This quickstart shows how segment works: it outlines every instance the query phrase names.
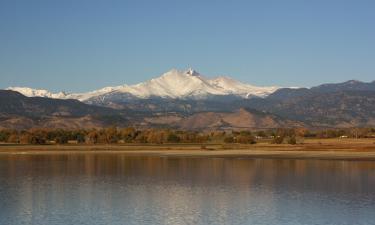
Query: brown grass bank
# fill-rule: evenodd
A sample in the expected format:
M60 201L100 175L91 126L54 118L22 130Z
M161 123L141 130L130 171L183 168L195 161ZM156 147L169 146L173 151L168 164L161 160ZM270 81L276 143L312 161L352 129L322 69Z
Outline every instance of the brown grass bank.
M287 158L310 159L334 159L357 160L375 160L375 139L306 139L303 144L292 145L284 144L279 144L259 143L251 145L241 144L125 144L103 145L0 145L0 155L17 154L27 154L31 155L40 154L125 154L131 156L152 156L175 157L237 157L250 158Z

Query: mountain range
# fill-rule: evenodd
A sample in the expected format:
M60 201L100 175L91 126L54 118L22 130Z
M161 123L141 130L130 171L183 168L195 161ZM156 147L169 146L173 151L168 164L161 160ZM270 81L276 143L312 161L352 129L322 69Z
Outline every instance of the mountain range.
M124 99L143 99L158 98L181 99L206 99L215 96L234 96L242 98L260 97L264 97L274 92L279 87L258 87L240 82L225 76L221 76L211 79L208 78L191 69L184 71L180 71L173 69L159 77L134 85L124 85L112 87L107 87L86 93L64 93L66 92L53 93L47 90L41 90L24 87L10 87L6 90L13 90L21 93L29 97L44 97L60 99L76 99L85 102L95 101L99 99L110 99L120 97Z
M315 87L303 88L258 87L240 82L228 77L208 78L191 69L184 71L172 70L158 77L139 84L103 88L99 90L86 93L52 93L46 90L38 90L22 87L13 87L0 91L0 128L12 128L21 129L35 126L62 127L76 128L81 127L101 127L113 125L119 126L158 127L164 127L180 129L265 129L283 127L313 127L317 128L336 127L342 127L375 126L375 81L366 83L354 80L333 84L323 84Z

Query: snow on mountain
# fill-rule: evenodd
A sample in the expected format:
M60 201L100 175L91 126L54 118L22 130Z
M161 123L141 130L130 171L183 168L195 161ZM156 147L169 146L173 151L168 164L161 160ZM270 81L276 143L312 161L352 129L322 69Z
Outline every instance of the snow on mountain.
M279 89L278 87L259 87L247 84L242 83L231 78L225 76L221 76L216 78L208 80L210 81L208 82L215 87L223 89L224 90L226 94L230 94L237 95L242 97L247 98L252 96L265 97Z
M67 94L63 92L53 93L43 89L34 89L26 87L8 87L7 90L11 90L16 91L28 97L42 97L53 98L62 99L66 98Z
M98 90L85 93L68 93L62 92L54 93L47 90L41 89L34 89L27 87L9 87L5 89L7 90L11 90L16 91L28 97L42 97L60 99L76 99L82 101L84 101L90 98L98 96L104 94L117 90L120 86L118 87L106 87Z
M135 97L144 99L153 97L172 98L188 98L203 99L208 96L214 95L218 96L233 95L245 98L254 96L263 97L267 96L277 90L279 87L258 87L242 83L231 78L222 76L212 79L207 78L192 69L185 71L181 71L173 69L159 77L134 85L124 85L120 86L103 88L95 91L84 93L77 93L67 94L63 92L57 93L52 93L46 90L38 90L29 88L13 87L7 89L17 91L29 97L36 96L43 97L67 99L77 99L81 101L87 101L93 98L97 98L103 96L107 96L110 94L124 93Z
M97 90L89 92L83 93L74 93L66 95L65 99L76 99L81 101L85 101L90 99L91 98L97 97L103 95L119 90L126 85L122 86L112 87L107 87Z
M173 69L159 77L150 80L142 83L130 86L125 86L116 91L133 94L132 95L141 98L148 98L154 96L166 98L183 98L192 97L200 95L201 96L210 94L215 95L223 95L226 93L221 90L214 87L204 78L198 73L192 70L189 70L184 72Z
M213 79L209 79L203 76L194 70L190 69L186 71L180 71L173 69L161 76L139 84L129 86L125 85L118 88L112 91L119 92L128 93L139 98L149 98L153 96L168 98L204 98L210 95L237 95L246 98L246 97L255 96L264 97L272 93L278 89L277 87L258 87L242 83L227 77L220 77Z

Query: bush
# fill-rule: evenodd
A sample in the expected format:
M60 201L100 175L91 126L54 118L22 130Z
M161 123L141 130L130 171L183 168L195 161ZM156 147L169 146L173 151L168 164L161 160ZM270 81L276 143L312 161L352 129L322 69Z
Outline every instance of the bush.
M276 136L273 140L273 142L271 143L278 144L282 144L284 141L284 137L282 136Z

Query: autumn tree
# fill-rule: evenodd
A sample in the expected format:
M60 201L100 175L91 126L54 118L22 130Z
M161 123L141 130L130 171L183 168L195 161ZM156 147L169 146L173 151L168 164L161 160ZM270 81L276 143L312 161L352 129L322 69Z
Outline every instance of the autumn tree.
M136 129L132 127L126 127L128 128L124 128L120 130L119 135L122 140L127 143L130 143L134 141L138 133Z
M295 136L291 136L290 138L289 136L288 143L289 144L293 145L297 144L297 141Z
M166 142L167 140L167 132L162 130L152 130L148 132L147 138L147 142L150 143L161 144Z
M86 136L86 142L89 144L94 144L98 143L99 134L97 130L93 129L95 130L92 130L89 132L88 133Z
M173 143L179 143L181 139L180 138L180 137L173 133L169 133L167 139L168 142Z
M14 134L11 134L8 138L7 142L10 143L19 143L19 135L16 133L12 133Z
M31 144L31 140L32 138L31 134L27 132L23 132L20 136L19 139L19 143L22 144Z
M232 136L229 136L225 137L223 141L226 143L234 143L235 141L234 137Z
M6 142L11 134L9 130L0 130L0 142Z
M117 128L115 127L112 127L104 129L101 132L101 136L104 143L108 144L117 143L118 139Z
M245 144L254 144L256 143L255 138L251 135L240 135L235 137L235 141L236 143Z

